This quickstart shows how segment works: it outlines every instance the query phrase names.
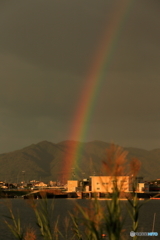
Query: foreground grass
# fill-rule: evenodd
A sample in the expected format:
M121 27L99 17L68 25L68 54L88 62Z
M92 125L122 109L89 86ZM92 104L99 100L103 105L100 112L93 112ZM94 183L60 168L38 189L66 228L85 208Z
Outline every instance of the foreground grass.
M52 217L54 213L54 200L51 206L48 204L48 200L44 197L39 201L32 199L28 201L35 214L37 227L34 229L31 227L24 228L22 219L17 215L15 216L11 208L9 209L10 213L10 216L5 216L5 222L12 233L15 237L15 239L22 240L37 240L41 239L48 240L59 240L63 239L68 240L98 240L102 239L117 240L125 240L130 238L128 232L126 235L124 224L125 219L122 213L122 203L119 199L119 195L120 193L118 189L116 189L112 196L112 199L108 201L103 201L103 204L95 198L94 200L88 202L87 207L83 207L78 204L75 204L74 212L68 214L63 220L64 226L63 231L62 228L62 224L58 218L53 222ZM132 226L130 230L135 232L138 230L139 222L139 218L140 208L143 206L144 202L141 202L140 203L135 193L133 199L128 199L128 201L123 202L128 210L128 215L130 215L132 222ZM131 239L137 240L136 236Z

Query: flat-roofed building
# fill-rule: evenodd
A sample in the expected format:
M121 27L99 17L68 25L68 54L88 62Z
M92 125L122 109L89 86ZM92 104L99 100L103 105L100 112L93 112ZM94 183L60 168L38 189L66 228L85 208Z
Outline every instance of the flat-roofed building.
M68 188L68 192L75 192L77 187L79 187L79 181L77 180L68 180L67 184Z
M117 177L109 176L92 176L90 177L91 181L91 191L94 192L113 192L114 185L114 181L117 181L117 186L121 192L127 192L131 190L131 180L130 176L115 176Z

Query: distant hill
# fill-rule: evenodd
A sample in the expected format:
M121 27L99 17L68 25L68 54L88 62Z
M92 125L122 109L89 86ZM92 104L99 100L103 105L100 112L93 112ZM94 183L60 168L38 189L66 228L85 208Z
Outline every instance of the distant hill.
M53 180L63 180L63 176L65 175L65 172L62 172L63 161L64 157L67 153L68 149L73 147L77 143L73 141L64 141L56 144L46 141L44 141L39 143L31 145L22 149L0 155L0 181L15 182L26 180L33 180L33 179L46 181ZM96 174L100 174L102 160L105 155L105 151L109 146L110 144L100 141L91 141L93 142L81 143L81 154L78 161L77 169L74 168L75 178L85 178L91 175ZM138 158L141 161L142 165L139 175L144 176L145 179L150 180L160 178L160 149L156 149L149 151L141 149L135 148L123 148L128 151L128 158L129 160L134 157Z

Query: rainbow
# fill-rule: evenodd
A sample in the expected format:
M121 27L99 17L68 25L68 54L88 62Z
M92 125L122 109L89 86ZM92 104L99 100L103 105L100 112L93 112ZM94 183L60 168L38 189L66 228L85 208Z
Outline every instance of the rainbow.
M116 4L109 26L107 24L107 30L104 35L100 43L96 54L95 55L94 60L92 64L89 72L86 78L84 87L80 98L72 125L69 139L79 140L72 143L72 141L68 143L68 151L63 162L63 169L62 171L65 175L65 179L69 179L73 168L77 163L81 150L82 142L84 142L87 135L87 131L97 98L103 83L106 79L107 71L112 61L118 40L121 32L130 10L133 0L123 0Z

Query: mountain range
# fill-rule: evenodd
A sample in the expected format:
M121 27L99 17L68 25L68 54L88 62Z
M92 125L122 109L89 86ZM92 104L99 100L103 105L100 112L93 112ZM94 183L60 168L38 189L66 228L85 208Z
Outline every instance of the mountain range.
M56 144L51 142L46 141L42 141L42 142L28 146L22 149L7 153L0 154L0 181L13 182L27 181L31 180L48 181L52 180L53 181L61 180L65 179L66 172L62 172L64 158L67 154L68 150L73 148L77 142L73 141L64 141ZM74 179L87 178L88 176L101 174L102 161L104 158L106 153L106 149L109 148L110 144L105 142L99 141L90 141L92 142L81 143L81 153L77 162L78 162L74 169L70 169L72 173L71 178ZM128 152L127 158L129 162L133 157L140 159L141 165L141 169L138 176L142 176L146 180L151 180L155 179L160 178L160 149L156 149L148 151L143 149L135 148L129 147L131 148L122 148Z

